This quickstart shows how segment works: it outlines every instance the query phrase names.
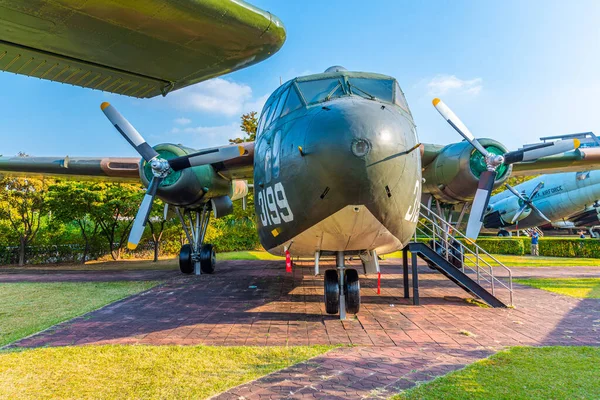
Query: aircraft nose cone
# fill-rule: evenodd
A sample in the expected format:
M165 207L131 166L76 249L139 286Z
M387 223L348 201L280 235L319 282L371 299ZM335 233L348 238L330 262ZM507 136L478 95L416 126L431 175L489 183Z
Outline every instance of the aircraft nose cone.
M354 204L365 204L374 199L371 197L382 195L387 196L392 189L398 185L406 167L407 157L402 153L416 145L416 138L414 127L410 120L391 105L369 100L347 98L331 103L317 112L306 132L303 149L306 154L305 161L308 168L308 178L313 182L338 193Z

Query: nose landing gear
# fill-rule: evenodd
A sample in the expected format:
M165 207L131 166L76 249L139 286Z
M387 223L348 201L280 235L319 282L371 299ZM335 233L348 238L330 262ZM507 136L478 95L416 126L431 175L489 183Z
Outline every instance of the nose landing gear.
M338 271L331 269L325 271L324 282L324 300L327 314L335 314L339 312L341 321L345 319L347 313L355 314L359 312L361 300L360 295L360 285L358 272L354 269L345 270L344 256L344 252L336 252L336 262Z

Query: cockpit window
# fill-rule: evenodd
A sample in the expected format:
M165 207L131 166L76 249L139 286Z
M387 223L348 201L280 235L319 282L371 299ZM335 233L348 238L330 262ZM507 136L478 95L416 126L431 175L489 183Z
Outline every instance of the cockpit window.
M407 102L403 93L398 83L396 81L395 85L394 102L399 106L406 111L410 113Z
M330 79L323 79L311 81L297 82L299 88L306 101L309 105L329 100L333 98L339 97L345 94L342 82L339 78L332 78Z
M265 121L270 111L271 107L272 106L269 106L263 111L259 120L257 128L257 133L260 134L261 134L265 123Z
M283 109L280 115L282 117L293 111L302 107L302 103L293 85L290 88L288 97L286 101Z
M348 78L348 83L351 94L374 100L375 99L388 102L393 102L393 87L394 81L390 79L351 78Z

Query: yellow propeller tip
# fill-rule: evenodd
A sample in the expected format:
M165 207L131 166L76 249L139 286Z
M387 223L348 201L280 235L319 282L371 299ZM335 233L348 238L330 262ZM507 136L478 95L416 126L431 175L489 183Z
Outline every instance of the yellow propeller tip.
M103 102L101 105L101 110L103 110L107 108L109 105L110 107L110 103L106 102Z
M434 107L438 105L437 104L441 101L439 98L434 98L432 101L432 103Z
M135 250L137 248L137 244L136 244L129 242L128 241L127 248L130 250Z
M246 149L242 146L238 146L238 151L239 149L240 156L242 156L246 153Z
M574 139L574 145L575 149L578 149L580 147L581 143L579 139Z

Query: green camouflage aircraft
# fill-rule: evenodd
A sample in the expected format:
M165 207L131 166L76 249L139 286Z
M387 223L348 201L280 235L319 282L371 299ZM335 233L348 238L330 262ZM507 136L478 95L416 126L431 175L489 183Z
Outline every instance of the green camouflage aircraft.
M335 314L343 303L348 312L357 313L360 306L360 288L357 270L344 268L344 256L364 255L366 272L378 270L378 255L404 248L414 234L423 193L443 204L473 203L467 230L471 238L477 236L492 188L502 185L514 170L537 173L546 168L566 170L600 162L596 159L587 159L574 140L549 143L511 152L502 144L492 139L477 140L443 102L434 99L434 106L466 140L445 146L419 143L410 109L396 79L375 73L353 72L333 66L321 74L299 77L282 84L268 99L260 116L256 142L200 150L168 143L151 146L115 108L106 102L100 107L115 128L140 154L140 158L1 157L0 173L63 176L139 181L148 187L131 232L128 245L133 249L140 240L155 195L175 208L190 242L181 248L179 262L182 273L214 273L215 265L214 248L203 240L210 216L221 217L232 212L232 202L248 194L247 178L254 181L255 208L261 244L271 253L314 257L317 270L320 256L335 255L339 274L334 268L325 272L325 300L327 312ZM0 25L3 35L0 45L0 70L136 97L153 97L260 62L277 51L285 41L284 25L273 15L240 1L185 0L103 1L40 0L30 1L6 0L0 3Z

